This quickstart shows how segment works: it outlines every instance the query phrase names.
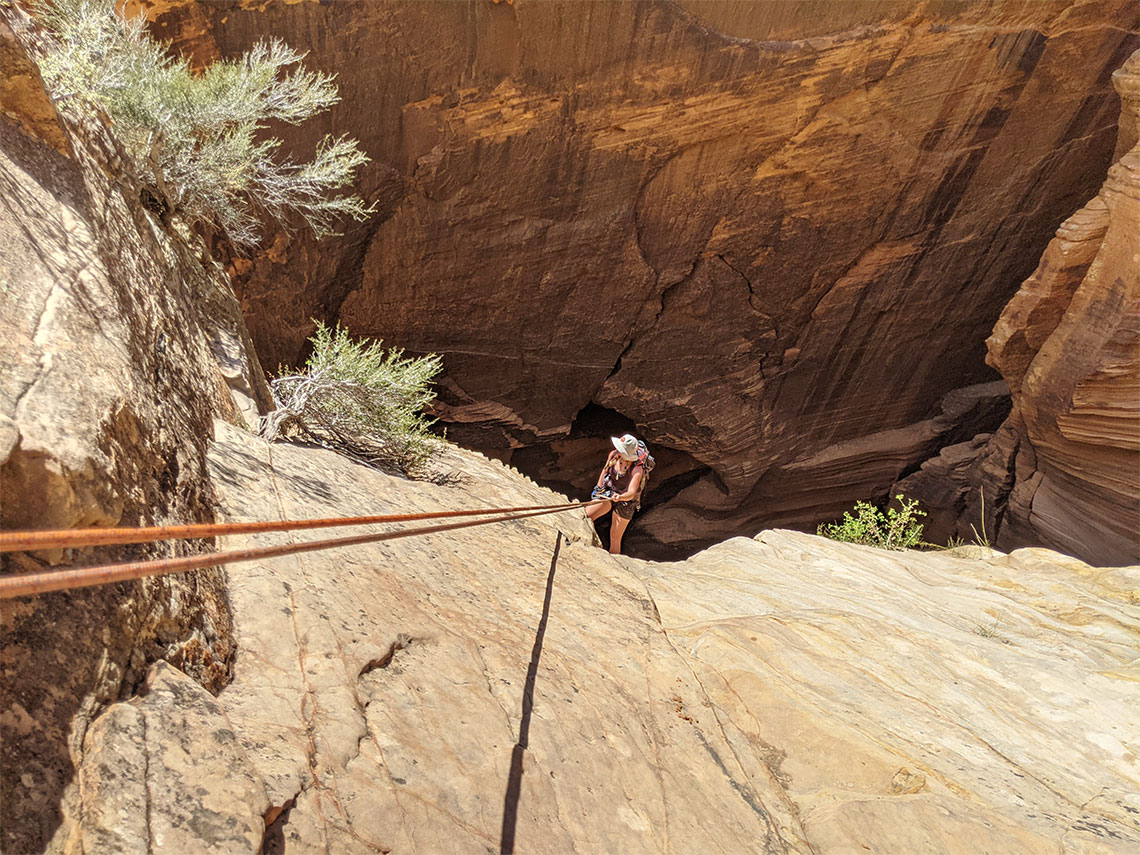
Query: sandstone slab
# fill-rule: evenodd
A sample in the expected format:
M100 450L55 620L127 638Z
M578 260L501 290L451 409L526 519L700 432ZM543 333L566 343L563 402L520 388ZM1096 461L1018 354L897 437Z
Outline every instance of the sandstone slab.
M491 527L231 568L229 580L239 652L232 682L218 697L283 820L274 837L285 852L486 852L514 839L518 851L559 853L588 843L602 851L805 851L789 804L763 771L741 763L723 734L693 722L706 713L704 693L662 632L643 586L592 545L592 532L582 517L514 521ZM220 425L212 462L229 518L338 514L345 508L380 513L463 507L551 503L559 498L493 461L451 451L443 462L461 483L450 486L417 485L349 464L329 452L260 443Z
M771 767L795 803L807 837L821 852L881 851L894 852L1128 852L1140 845L1136 798L1140 756L1134 751L1137 715L1134 652L1138 633L1140 568L1098 569L1043 549L973 555L890 553L790 532L767 531L751 542L738 538L704 551L680 565L639 565L669 636L691 659L721 718L737 729L742 743L765 749Z
M264 785L266 852L693 852L847 853L858 852L1131 854L1140 844L1140 745L1135 648L1140 635L1140 567L1097 568L1044 549L946 553L890 553L782 530L728 541L680 563L657 563L610 556L592 543L592 531L578 512L227 568L238 646L233 680L207 708L216 726L232 730L250 779ZM540 503L558 499L498 463L467 452L444 451L448 484L416 483L366 469L324 450L266 443L221 424L210 458L226 517L240 519ZM216 774L222 760L198 749L184 760L198 772L170 779L173 791ZM100 748L133 762L129 721L123 742ZM225 544L266 543L283 535L262 535ZM150 698L117 707L146 713ZM206 838L181 851L211 851ZM244 795L231 809L258 802Z

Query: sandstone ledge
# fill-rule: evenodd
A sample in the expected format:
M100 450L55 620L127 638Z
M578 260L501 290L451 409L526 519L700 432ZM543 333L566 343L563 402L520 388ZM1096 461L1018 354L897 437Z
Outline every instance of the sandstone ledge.
M520 851L850 853L854 851L948 853L1132 853L1140 844L1140 768L1132 738L1140 729L1140 678L1134 662L1140 631L1140 568L1096 568L1045 550L1022 550L981 559L946 553L888 553L783 530L732 540L673 565L610 557L596 547L584 519L567 515L228 568L238 649L233 682L218 695L214 728L231 728L268 800L266 852L499 852L507 828ZM499 464L467 452L447 451L443 465L462 480L449 486L412 483L361 468L322 450L272 445L221 425L210 461L227 518L289 517L530 503L556 498ZM249 799L232 801L235 823L248 809ZM199 756L203 781L219 761ZM560 539L549 600L545 588ZM134 703L146 716L150 697Z

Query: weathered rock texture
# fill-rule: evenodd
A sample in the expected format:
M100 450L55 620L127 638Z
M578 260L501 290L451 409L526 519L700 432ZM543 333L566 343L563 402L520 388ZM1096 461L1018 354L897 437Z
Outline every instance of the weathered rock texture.
M138 815L150 816L150 842L128 851L244 852L251 818L264 811L266 853L609 852L634 853L988 853L995 855L1134 853L1140 845L1140 677L1134 655L1140 636L1140 568L1098 569L1042 549L972 558L952 553L890 553L785 531L731 540L674 565L614 558L591 544L592 532L579 512L228 568L237 647L233 681L212 702L167 668L147 696L114 707L91 728L77 840L144 839ZM460 481L447 486L413 483L359 467L326 451L265 443L222 425L210 460L227 518L256 519L544 503L556 498L497 463L467 452L448 451L444 463ZM252 543L280 542L285 535L265 535Z
M263 815L268 807L265 788L232 730L225 726L225 714L218 702L201 686L165 662L156 663L140 695L131 701L114 704L89 727L84 740L84 761L78 776L83 818L69 848L82 853L214 852L220 855L258 851L266 831Z
M344 101L321 120L282 134L303 153L325 132L353 134L373 158L358 188L380 205L375 219L318 250L302 233L277 235L257 258L232 261L244 308L261 356L270 365L299 358L314 317L418 351L443 352L446 370L440 411L453 438L503 456L525 446L550 469L575 470L549 461L599 408L667 451L679 480L658 479L639 532L665 543L689 546L764 523L809 524L879 490L929 456L922 429L948 391L995 379L983 364L983 339L1060 221L1093 194L1113 150L1118 103L1109 78L1136 46L1140 19L1134 0L1046 0L1042 2L581 2L367 3L146 0L156 32L202 63L274 34L310 51L309 62L337 74Z
M212 518L214 497L204 458L214 416L241 420L240 405L254 415L265 382L248 347L240 311L220 276L146 217L120 152L99 121L82 122L57 114L20 39L21 16L0 2L0 390L0 523L5 529L196 521ZM0 609L0 804L0 847L6 854L42 851L57 834L78 785L74 772L88 723L100 708L135 690L153 660L165 657L214 691L225 681L233 650L228 607L218 571L17 602L5 601ZM141 549L106 549L79 555L3 556L0 572L40 567L44 563L166 554L164 546Z
M1039 542L1097 563L1140 562L1140 148L1137 144L1140 100L1140 54L1139 50L1113 77L1123 103L1117 157L1099 194L1062 224L1034 271L1004 310L988 342L990 363L1000 371L1010 387L1014 408L1008 420L988 442L950 447L898 487L924 499L945 532L967 537L981 525L981 492L985 492L987 529L1004 548Z

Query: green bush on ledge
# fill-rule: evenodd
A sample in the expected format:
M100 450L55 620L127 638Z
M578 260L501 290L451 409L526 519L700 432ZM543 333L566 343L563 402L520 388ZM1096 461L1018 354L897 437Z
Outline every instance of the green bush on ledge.
M263 135L270 120L298 125L339 101L334 76L296 66L305 57L278 40L261 41L239 59L217 61L199 73L149 36L143 16L129 18L116 11L116 0L33 0L32 9L49 36L39 67L56 103L104 111L115 134L127 150L142 184L140 201L166 224L176 217L187 224L222 233L236 246L249 248L258 242L263 213L281 220L295 213L306 221L318 238L332 233L335 222L345 216L361 221L375 209L354 195L336 193L352 186L356 169L368 160L354 139L327 137L317 145L313 158L305 163L279 156L281 140Z
M892 550L902 550L919 546L922 542L923 525L918 519L926 515L924 511L918 509L918 500L909 500L899 493L895 498L900 508L889 507L885 513L870 503L862 501L856 503L854 512L845 512L842 520L832 524L820 525L817 529L817 534L839 541L861 544Z
M380 341L354 341L344 328L331 329L320 323L310 340L314 348L302 372L282 375L270 382L278 408L261 420L260 433L269 440L292 436L311 440L380 468L393 468L410 475L421 475L440 441L429 432L431 421L423 411L435 396L430 385L443 366L437 354L405 359L401 349L384 350Z

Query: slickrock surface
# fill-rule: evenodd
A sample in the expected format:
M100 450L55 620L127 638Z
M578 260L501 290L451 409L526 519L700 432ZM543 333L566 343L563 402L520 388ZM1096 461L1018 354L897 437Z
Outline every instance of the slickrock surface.
M653 485L673 513L647 523L642 533L675 545L706 544L723 530L748 532L759 517L766 524L813 523L863 495L789 492L788 481L828 477L834 455L856 442L876 451L851 461L845 481L884 487L931 452L916 436L950 390L996 379L983 365L983 339L1057 226L1095 192L1113 150L1119 103L1108 79L1137 45L1140 17L1134 0L1000 0L996 2L507 2L302 2L145 0L157 34L200 60L237 54L262 36L279 36L310 52L310 63L337 74L344 101L321 120L281 132L302 153L325 133L352 133L373 159L358 188L380 204L376 219L319 248L302 235L277 235L260 256L232 262L248 321L265 364L297 359L316 317L418 351L442 351L447 375L441 410L454 438L501 456L521 446L540 450L517 463L560 456L563 441L583 432L589 406L636 424L657 447L671 450L679 480ZM710 520L706 533L676 523L687 516Z
M1137 144L1140 102L1140 54L1138 50L1113 78L1122 100L1119 156L1098 195L1061 225L1036 268L1004 310L988 342L990 363L1000 371L1010 387L1014 408L1008 420L987 443L949 448L898 487L926 501L945 531L968 537L981 520L979 488L986 490L988 529L1004 549L1028 543L1046 544L1099 564L1140 562L1140 148Z
M255 813L266 811L266 852L399 853L571 852L966 853L1134 853L1140 845L1140 676L1134 656L1140 635L1140 568L1096 569L1046 550L969 554L887 553L780 530L732 540L673 565L611 557L590 543L591 532L579 512L228 568L237 643L233 682L214 701L191 699L182 729L169 720L169 693L184 691L170 668L158 672L159 691L113 708L91 731L101 753L138 765L138 720L162 722L166 739L193 747L189 755L151 748L145 786L102 782L96 759L80 770L86 793L122 792L124 802L150 792L151 828L178 825L162 813L198 817L196 844L150 840L150 851L225 851ZM227 518L258 519L545 503L557 499L498 463L449 449L442 462L458 484L412 483L361 468L324 450L272 445L220 424L210 462ZM83 839L107 832L106 811L79 813Z
M754 540L733 539L678 565L643 565L636 570L646 579L667 634L692 662L722 720L730 719L741 745L763 746L797 809L806 837L821 852L1106 852L1126 852L1140 844L1140 756L1136 744L1140 568L1098 570L1047 550L1025 549L979 561L950 554L887 553L785 531L767 531Z

